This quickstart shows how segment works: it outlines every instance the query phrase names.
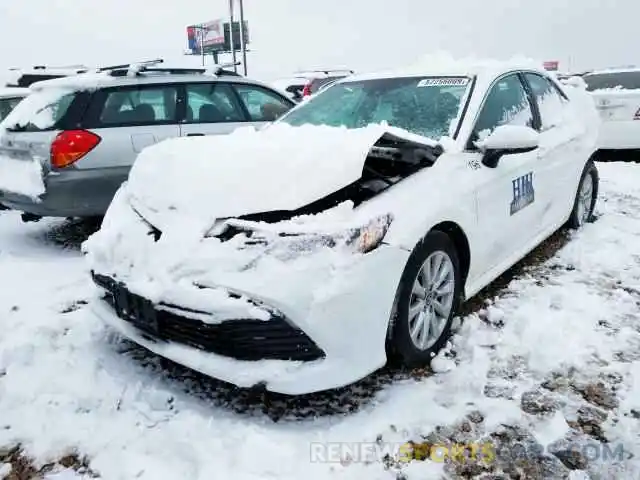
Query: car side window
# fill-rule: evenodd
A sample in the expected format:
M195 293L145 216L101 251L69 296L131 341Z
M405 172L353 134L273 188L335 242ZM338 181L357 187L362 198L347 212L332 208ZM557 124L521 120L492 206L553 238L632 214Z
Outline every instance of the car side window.
M238 84L234 86L245 106L250 116L251 121L258 122L269 122L275 120L292 108L292 104L287 101L275 93L254 85Z
M541 126L542 130L546 130L562 123L565 118L568 101L559 92L556 86L548 79L540 75L531 73L524 73L525 78L530 87L538 107L541 119Z
M98 117L100 125L105 126L147 125L172 123L176 121L176 110L177 90L175 86L144 86L146 87L114 89L107 92L104 105Z
M483 140L496 128L503 125L534 126L534 118L530 102L525 89L517 74L511 74L499 79L491 88L486 98L476 122L471 141Z
M225 83L217 82L215 83L199 83L186 85L186 96L187 98L185 123L211 123L242 122L246 120L242 108L230 86Z

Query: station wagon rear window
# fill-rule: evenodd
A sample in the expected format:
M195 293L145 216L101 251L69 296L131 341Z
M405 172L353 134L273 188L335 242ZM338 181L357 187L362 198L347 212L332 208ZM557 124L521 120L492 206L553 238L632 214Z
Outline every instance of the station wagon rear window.
M307 124L354 128L364 127L368 125L385 123L391 126L401 128L413 133L435 139L452 135L466 94L471 82L468 77L397 77L389 78L344 82L333 85L320 95L311 98L283 117L281 121L296 126Z
M76 92L65 89L48 89L36 91L32 93L19 103L16 107L6 118L4 123L8 131L27 131L32 132L49 130L54 129L56 125L65 114L76 96Z

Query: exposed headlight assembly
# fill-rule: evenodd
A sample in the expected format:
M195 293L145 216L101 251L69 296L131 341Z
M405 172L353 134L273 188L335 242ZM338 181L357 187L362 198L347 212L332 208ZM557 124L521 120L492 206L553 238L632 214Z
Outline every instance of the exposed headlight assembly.
M269 254L281 257L284 252L295 255L314 251L320 248L346 248L358 253L367 253L378 247L382 242L391 224L393 218L391 214L385 214L374 218L361 227L338 230L332 232L315 230L311 225L288 225L284 229L282 224L270 224L250 222L233 219L219 222L210 230L207 236L216 237L223 241L228 241L232 239L239 241L239 248L250 248L263 246Z
M378 247L382 242L387 233L393 219L391 213L373 218L369 223L362 227L355 229L351 232L350 237L347 242L347 245L354 247L357 252L363 253L367 253Z

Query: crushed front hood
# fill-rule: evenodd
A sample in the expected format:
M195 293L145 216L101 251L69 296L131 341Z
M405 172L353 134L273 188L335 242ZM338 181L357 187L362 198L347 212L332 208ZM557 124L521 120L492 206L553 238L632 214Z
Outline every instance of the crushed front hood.
M358 129L310 126L294 127L278 123L258 132L252 128L242 128L229 135L171 139L146 149L139 155L131 171L126 188L131 205L154 226L161 229L168 224L186 224L208 226L216 219L245 215L260 212L295 210L324 197L358 180L371 147L385 134L430 146L436 145L435 141L392 127L373 125Z

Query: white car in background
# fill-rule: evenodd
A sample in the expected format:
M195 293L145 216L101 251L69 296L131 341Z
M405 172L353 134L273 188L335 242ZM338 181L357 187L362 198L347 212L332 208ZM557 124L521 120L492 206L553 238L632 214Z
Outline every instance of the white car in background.
M631 159L640 160L640 68L625 68L623 69L613 69L590 72L582 76L599 112L602 122L598 142L598 160L627 160Z
M342 80L296 107L264 130L241 129L226 137L171 139L143 151L109 209L100 230L83 245L97 289L93 312L125 336L164 357L242 387L256 387L287 394L300 394L347 385L379 369L390 359L408 366L426 365L447 343L458 308L564 224L576 228L591 220L598 191L598 173L592 160L597 114L586 92L563 88L538 65L488 62L439 64L428 62L406 71L356 76Z
M272 82L272 86L286 92L290 98L296 101L301 101L324 90L335 82L355 73L353 70L336 70L327 69L323 70L315 70L298 72L292 77L279 79Z

